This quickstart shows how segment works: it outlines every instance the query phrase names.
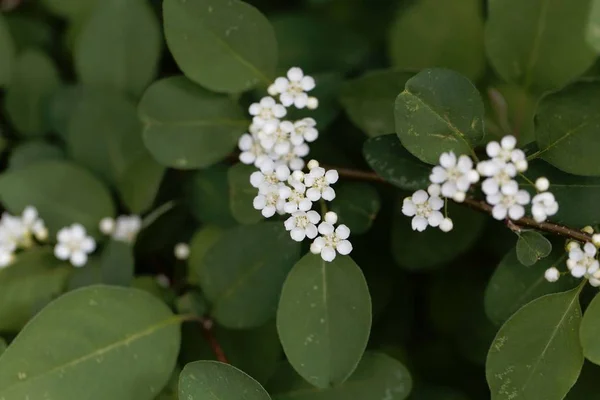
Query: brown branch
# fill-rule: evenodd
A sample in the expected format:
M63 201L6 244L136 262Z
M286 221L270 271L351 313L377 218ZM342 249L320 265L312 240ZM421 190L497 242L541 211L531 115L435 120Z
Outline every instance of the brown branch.
M524 217L518 220L511 221L511 223L519 227L524 227L536 229L540 231L547 232L583 242L591 242L591 235L576 229L550 222L538 222L529 217ZM391 184L374 172L357 170L346 168L330 167L336 169L341 177L358 180L389 184ZM471 198L466 198L463 204L468 206L473 209L492 215L492 207L488 204L482 201Z
M209 318L200 318L196 320L200 323L202 328L204 336L210 346L218 361L225 363L229 363L227 358L220 344L216 338L213 328L214 324L213 320Z

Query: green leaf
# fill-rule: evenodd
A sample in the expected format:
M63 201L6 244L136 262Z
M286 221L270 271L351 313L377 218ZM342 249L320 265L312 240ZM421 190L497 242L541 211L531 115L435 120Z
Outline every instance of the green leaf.
M195 289L192 289L177 298L176 303L176 308L178 313L183 314L192 315L203 318L207 311L207 306L206 301L199 290ZM196 340L197 332L197 321L191 321L194 326L194 337Z
M581 324L580 333L580 338L584 356L590 361L598 365L600 364L600 346L598 342L598 336L600 332L600 297L596 295L586 310Z
M67 142L69 153L79 163L87 167L111 184L117 184L136 159L143 156L145 151L141 137L142 127L138 119L134 104L118 93L85 89L77 105L73 111L69 121Z
M349 256L338 256L331 262L325 262L320 256L309 253L300 260L290 272L284 284L277 312L277 326L280 339L289 362L302 377L318 388L326 388L343 383L355 370L366 348L371 326L371 301L366 281L361 270Z
M552 245L549 240L539 233L535 231L526 231L518 235L519 237L516 247L516 254L520 263L528 267L533 265L540 260L548 256L552 250Z
M374 399L401 400L406 399L411 391L412 381L409 371L398 361L382 353L374 352L366 352L355 371L346 382L332 388L318 389L308 383L294 372L286 363L271 380L271 384L268 388L276 400L370 400Z
M591 0L591 11L590 9L586 33L586 40L589 45L598 53L600 53L600 1L596 0Z
M394 185L402 189L413 191L425 188L430 184L431 167L425 164L415 157L404 148L398 138L395 134L391 134L369 139L364 143L363 152L366 161L375 172L384 179Z
M39 248L26 251L18 254L14 263L10 266L0 270L0 331L19 331L40 307L59 295L64 291L71 269L63 262L56 259L51 249L45 249Z
M164 30L168 46L179 67L188 78L212 91L234 93L249 90L259 83L270 84L273 77L277 61L277 44L274 31L268 20L253 6L238 0L224 2L220 0L163 0Z
M15 60L15 46L13 39L3 16L0 14L0 87L8 85L11 80L13 72Z
M180 376L179 387L179 398L189 400L271 400L270 396L260 384L244 372L230 365L214 361L196 361L185 366Z
M144 142L150 152L157 161L166 166L183 169L193 169L207 167L225 158L234 148L239 138L249 124L239 106L229 97L209 92L201 88L182 76L164 78L150 86L144 94L139 106L139 115L145 125L144 134Z
M524 398L558 400L563 399L577 380L583 365L584 359L579 340L579 326L581 322L581 311L578 299L581 287L566 292L547 295L533 301L522 308L507 321L499 331L489 351L486 366L486 377L494 400Z
M339 218L339 223L347 225L354 234L362 234L369 230L379 211L381 206L381 201L378 191L372 186L366 183L350 182L345 182L336 185L336 196L334 200L331 204L331 210L337 213Z
M55 145L49 143L45 141L34 139L21 143L11 151L8 162L9 166L9 169L14 170L21 169L38 162L50 160L61 160L65 158L63 150Z
M93 286L68 293L48 305L24 328L0 358L0 396L7 400L30 398L74 399L85 393L88 400L104 400L153 399L167 382L175 364L180 342L179 324L183 318L173 315L169 309L156 298L142 291L106 286Z
M546 0L535 0L524 2L520 0L490 0L488 8L488 17L485 30L485 42L488 58L496 71L503 79L540 92L561 87L584 72L593 62L596 56L586 41L584 36L591 0L577 0L566 2Z
M47 99L60 84L60 79L57 71L51 59L42 52L35 50L29 50L20 54L15 63L15 68L10 85L7 91L5 106L8 117L20 133L27 136L40 136L47 130L43 119L43 108Z
M402 202L398 199L396 209L396 215L392 221L391 250L397 264L403 268L410 270L428 270L438 267L444 263L452 260L472 247L480 236L486 220L485 216L482 214L453 203L448 203L448 213L454 222L454 229L450 232L446 233L437 228L430 227L424 232L413 231L411 227L411 219L401 213Z
M460 392L456 391L453 389L445 387L429 386L424 387L418 387L414 390L413 390L409 399L412 400L468 400L470 399Z
M14 40L15 47L18 52L31 48L39 48L47 50L51 50L53 41L56 40L54 31L50 21L43 16L19 13L11 13L6 15L6 22L10 32Z
M207 169L196 172L189 183L188 188L188 204L191 212L200 222L226 227L230 227L237 224L231 213L228 198L230 197L228 179L228 169L226 165L218 164Z
M113 89L136 96L140 95L156 73L161 49L161 33L158 21L146 0L103 0L98 3L79 35L74 53L74 61L75 69L81 82L86 85L95 85L100 87Z
M514 248L504 256L488 283L485 294L485 311L490 320L499 326L524 305L544 295L569 290L576 286L578 281L568 276L562 277L559 281L552 283L547 281L544 276L545 270L552 267L563 268L566 260L566 254L563 248L556 247L549 256L531 267L527 267L519 262Z
M257 169L253 166L239 163L229 168L228 172L229 194L229 204L232 215L236 221L242 224L250 224L258 222L263 219L261 213L253 207L253 200L258 194L257 189L250 184L250 175Z
M508 125L500 129L496 135L496 140L500 140L505 134L517 134L520 147L535 141L534 122L534 117L539 97L529 92L520 86L513 84L506 84L498 83L492 88L488 88L488 102L490 99L490 92L495 96L502 96L504 103L505 113L502 117L507 121ZM486 135L492 135L490 127L486 121ZM491 137L486 137L486 141L495 140ZM494 115L497 124L498 115ZM486 106L486 109L491 108Z
M477 90L468 79L453 71L442 69L427 69L419 73L407 81L405 90L397 96L395 107L395 120L396 132L404 147L419 159L430 164L437 164L441 152L452 151L458 154L473 154L472 148L482 140L484 135L483 125L484 113L484 106Z
M234 329L251 328L261 326L275 316L282 285L288 273L299 257L300 243L293 241L281 222L265 222L254 225L246 225L237 227L225 232L207 252L202 261L202 267L198 272L199 282L207 298L212 304L212 316L223 326Z
M4 351L5 351L7 347L7 343L6 343L5 339L4 339L0 337L0 357Z
M600 176L600 165L597 161L597 155L600 150L600 140L597 135L597 131L600 124L596 111L600 105L600 82L582 81L573 84L560 91L543 97L538 106L536 117L536 139L540 150L535 154L563 171L577 175L592 176Z
M148 152L145 151L135 159L131 161L128 168L124 170L117 185L118 190L124 203L132 213L140 214L151 208L159 190L166 168L155 161Z
M205 225L195 233L190 243L190 256L188 260L189 272L188 279L189 283L195 283L201 274L201 271L204 267L204 259L208 251L219 239L225 231L224 229L213 225Z
M64 18L71 20L77 20L88 15L95 8L96 4L101 2L98 0L42 0L42 3L53 13Z
M98 230L98 223L102 218L114 216L115 209L109 192L100 182L84 169L74 164L64 161L43 161L15 171L10 171L0 175L0 198L7 209L14 214L20 213L26 206L31 205L35 206L51 232L55 232L65 226L76 222L82 224L92 234L96 234Z
M389 42L389 52L393 66L418 70L431 67L443 67L455 70L474 80L482 74L485 64L485 59L483 41L483 14L481 8L481 2L477 0L461 0L450 2L443 0L421 0L406 10L401 9L397 18L391 27Z
M68 85L64 85L55 90L48 99L44 113L44 117L49 128L52 132L58 134L61 138L66 140L68 137L68 125L72 114L83 97L85 92L83 86Z
M109 285L130 287L132 280L133 282L135 261L132 247L130 244L119 241L109 240L102 251L101 260L101 267L102 283Z
M395 132L395 125L393 107L398 93L403 91L406 83L414 74L410 72L392 69L370 71L358 78L347 81L341 89L340 100L348 116L352 122L369 136L378 136Z

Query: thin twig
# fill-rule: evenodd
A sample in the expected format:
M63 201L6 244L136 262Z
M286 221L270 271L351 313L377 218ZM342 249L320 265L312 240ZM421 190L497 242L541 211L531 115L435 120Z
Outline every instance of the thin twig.
M212 319L206 318L199 318L198 321L202 327L203 333L205 338L209 344L217 360L223 363L229 363L227 358L223 350L214 333L213 326L214 328L214 323Z

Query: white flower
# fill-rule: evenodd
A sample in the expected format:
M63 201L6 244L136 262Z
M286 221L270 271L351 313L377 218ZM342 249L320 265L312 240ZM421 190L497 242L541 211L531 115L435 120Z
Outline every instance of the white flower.
M350 229L345 225L340 225L334 229L333 225L327 222L323 222L318 226L318 231L322 236L317 237L311 245L310 250L313 254L320 254L323 260L330 262L334 260L336 256L336 250L339 254L346 255L352 251L352 244L347 240L350 234Z
M308 144L304 143L293 147L290 152L280 157L279 159L284 162L288 165L290 170L295 171L301 170L305 164L303 158L304 157L309 154L309 149Z
M516 137L508 135L502 138L500 143L493 141L488 143L486 147L486 151L489 157L504 163L513 163L519 172L523 172L528 168L528 164L526 160L525 153L519 149L515 149L516 143Z
M283 155L290 151L292 144L290 141L290 136L294 129L293 123L289 121L277 121L271 122L257 134L260 144L265 150L273 152L278 155Z
M112 239L118 241L129 243L133 243L142 227L142 221L140 216L136 215L121 215L116 219L114 232L112 234Z
M487 177L489 177L482 182L482 191L487 195L492 195L496 194L506 185L512 185L513 178L517 175L517 169L514 164L492 159L493 160L488 160L478 163L477 168L480 174Z
M546 220L548 216L554 216L558 211L559 207L557 203L553 194L549 192L546 192L537 194L533 197L531 210L533 218L538 222L542 222Z
M320 220L320 214L312 210L307 212L301 211L294 212L284 223L286 230L290 231L290 235L293 240L300 242L306 237L313 239L317 236L318 232L316 225Z
M492 217L498 220L503 220L508 216L510 219L517 220L523 217L525 213L524 205L528 204L530 200L530 196L528 192L524 190L519 190L518 185L516 181L512 181L502 186L500 192L487 196L486 199L489 204L494 206L492 210Z
M329 186L336 183L339 178L339 173L335 170L329 170L327 171L321 167L313 165L309 173L304 175L304 183L308 189L306 192L306 197L312 201L317 201L322 198L325 200L330 201L335 198L335 190Z
M42 241L46 240L48 236L48 231L43 220L39 218L37 209L32 206L26 206L21 216L21 220L25 228L34 235L37 240Z
M284 165L276 165L271 159L262 163L260 167L260 171L253 172L250 176L250 182L252 186L259 189L259 192L267 190L273 185L286 181L290 177L291 172L288 166Z
M302 69L295 67L288 69L287 78L283 77L278 77L268 89L269 94L273 96L280 94L279 98L284 107L289 107L292 105L300 109L305 107L308 105L309 99L307 93L315 87L315 82L313 78L309 76L305 76Z
M412 217L412 229L420 232L425 230L428 225L435 227L439 226L444 218L442 214L439 210L444 206L444 201L440 198L436 196L429 196L428 193L423 190L418 190L410 197L405 198L403 202L402 213L407 216Z
M12 252L16 250L19 246L25 248L32 245L30 234L25 225L20 218L11 215L7 213L3 213L0 222L0 244L2 248L8 249Z
M251 134L245 133L240 138L238 142L238 146L241 151L239 158L242 163L247 164L255 164L256 166L260 165L256 162L266 153L263 147Z
M290 136L290 141L295 145L299 145L305 142L311 142L315 141L318 137L318 131L315 127L317 122L312 118L307 117L300 120L294 122L293 129Z
M178 243L174 248L174 255L176 259L181 260L187 260L190 254L190 249L188 244L184 243Z
M560 273L558 269L554 267L551 267L546 270L544 275L546 280L549 282L555 282L559 279L560 275Z
M75 223L58 231L57 236L58 243L56 245L54 249L54 253L57 258L63 260L69 260L72 265L78 267L82 267L87 263L88 255L94 251L96 247L96 243L92 237L88 236L85 229L82 225Z
M259 193L253 200L253 206L256 210L260 210L262 215L267 218L272 217L276 212L280 213L284 213L285 199L280 194L280 190L285 185L281 184L271 184L268 186L261 186Z
M268 96L262 98L259 103L254 103L250 105L249 112L253 117L252 121L258 128L262 128L268 123L273 122L285 116L287 112L284 106L277 104L273 98Z
M452 198L458 202L462 202L471 185L479 180L479 174L473 168L473 162L468 156L462 155L457 159L452 151L447 153L442 153L440 157L440 165L433 168L430 178L432 183L441 185L441 194L445 197Z
M573 276L577 278L592 275L600 269L600 264L596 258L597 248L591 243L587 242L582 249L579 243L573 242L574 244L570 246L570 250L568 254L567 266Z
M295 183L291 186L282 185L279 190L280 197L286 200L283 208L286 213L293 213L297 211L309 211L312 207L312 203L309 199L305 197L306 188L304 184L297 182L293 182Z

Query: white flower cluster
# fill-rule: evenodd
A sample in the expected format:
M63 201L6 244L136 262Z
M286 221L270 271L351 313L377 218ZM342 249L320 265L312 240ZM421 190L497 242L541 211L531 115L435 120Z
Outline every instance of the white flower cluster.
M68 260L74 267L83 267L87 262L88 258L88 254L92 253L96 248L96 242L92 237L88 236L86 230L81 224L75 223L58 231L57 236L57 243L54 249L54 255L61 260Z
M598 254L597 247L600 241L598 235L594 235L593 241L596 243L587 242L582 246L579 242L571 241L567 243L568 258L566 264L570 274L574 277L587 279L592 286L596 287L600 287L600 263L597 258ZM552 282L556 282L560 277L561 273L556 267L551 267L546 270L544 275L547 281Z
M40 219L36 208L32 206L26 206L21 215L22 216L14 216L6 212L1 215L0 222L0 269L9 266L14 260L16 251L26 249L30 247L34 244L33 238L41 242L45 241L48 237L48 231L45 226L44 221Z
M538 193L532 200L527 191L520 188L516 179L517 175L526 171L529 166L524 152L516 147L516 138L512 136L504 136L500 142L492 141L487 144L486 151L489 159L478 162L475 168L472 159L465 155L456 156L453 152L442 153L437 166L433 167L430 177L431 184L426 191L420 190L404 200L402 211L404 215L412 217L412 230L423 231L429 226L438 227L445 232L452 230L453 226L452 220L441 212L446 199L451 199L456 202L463 202L472 185L482 180L481 189L486 196L486 202L492 206L492 217L498 220L510 219L517 220L525 216L525 206L531 203L531 213L536 222L542 222L558 212L558 204L553 194L548 192L549 180L543 177L538 179L534 185Z
M110 236L114 240L126 243L133 243L142 227L142 220L140 216L136 215L121 215L115 219L108 217L104 218L100 221L99 228L102 233Z
M240 162L253 165L260 169L250 175L250 184L259 191L253 201L254 208L261 211L264 217L269 218L277 214L281 215L290 214L284 224L293 240L301 241L306 238L314 239L310 250L327 261L332 261L336 256L336 252L345 255L351 252L352 246L348 240L350 230L344 225L334 226L337 222L337 215L331 211L327 213L321 223L321 215L315 211L311 211L314 202L321 200L330 201L337 195L332 187L339 178L337 171L323 169L315 159L308 163L308 173L301 172L305 165L304 159L310 152L308 143L315 141L319 137L315 119L305 118L295 121L284 120L289 107L314 109L318 108L318 100L307 93L316 87L313 77L305 76L301 68L293 67L287 73L287 77L278 77L268 89L269 96L263 98L250 106L249 111L253 118L248 132L239 138ZM275 98L278 95L279 104Z

